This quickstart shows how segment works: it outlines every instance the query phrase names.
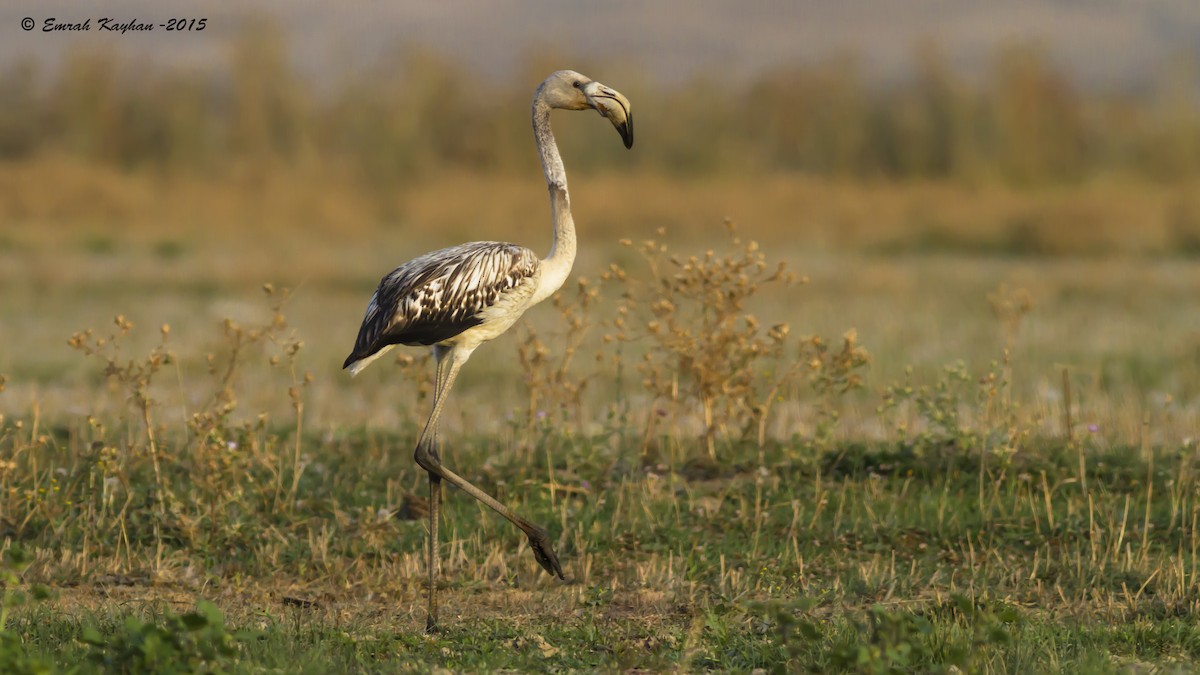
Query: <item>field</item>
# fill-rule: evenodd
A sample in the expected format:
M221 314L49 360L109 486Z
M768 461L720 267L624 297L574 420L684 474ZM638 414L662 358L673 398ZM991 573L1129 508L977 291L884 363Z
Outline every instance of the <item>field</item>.
M908 80L882 84L852 53L731 78L708 75L655 83L631 60L579 67L622 89L637 110L638 145L627 153L593 116L562 114L553 122L569 169L582 251L569 284L468 363L442 419L445 464L550 532L568 580L548 578L517 531L460 493L448 490L442 528L442 632L424 634L428 485L411 452L430 405L431 361L418 349L384 359L352 381L341 369L371 291L384 272L426 250L480 238L515 241L544 253L549 245L545 188L529 143L529 88L571 52L532 46L508 82L466 71L458 60L407 44L367 65L326 64L320 84L301 75L284 32L262 18L213 36L229 63L147 64L112 42L63 44L58 68L23 60L0 66L0 527L0 672L732 671L737 672L1186 672L1200 669L1197 440L1200 430L1200 127L1191 52L1138 86L1111 90L1074 83L1038 43L1000 44L984 69L968 74L932 41L915 47Z
M531 670L1135 672L1194 669L1199 661L1196 438L1200 420L1200 284L1195 186L1113 178L1039 189L952 182L873 183L782 174L765 181L600 173L572 179L583 251L571 285L469 363L442 424L446 464L553 533L568 582L542 574L519 533L460 493L448 491L443 529L443 633L423 635L426 486L410 450L429 407L430 360L418 351L381 361L352 382L339 368L378 276L418 252L470 238L498 238L546 248L544 189L537 181L454 172L409 187L382 213L335 176L276 173L242 186L105 171L53 157L0 169L5 226L0 254L0 531L6 552L0 671L158 672Z

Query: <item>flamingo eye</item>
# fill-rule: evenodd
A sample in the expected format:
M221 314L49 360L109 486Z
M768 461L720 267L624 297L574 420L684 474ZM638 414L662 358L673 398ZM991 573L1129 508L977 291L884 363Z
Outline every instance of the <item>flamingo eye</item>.
M576 89L581 88L581 81L578 80L574 81L573 85Z

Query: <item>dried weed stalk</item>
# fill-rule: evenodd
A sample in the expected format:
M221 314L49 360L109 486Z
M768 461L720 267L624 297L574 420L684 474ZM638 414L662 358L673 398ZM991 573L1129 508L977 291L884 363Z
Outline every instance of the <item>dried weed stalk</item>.
M555 294L552 300L553 306L558 310L563 333L553 352L530 324L526 324L525 334L518 346L518 360L528 395L526 423L528 431L532 432L539 420L554 417L564 426L573 418L578 421L582 416L582 396L589 382L597 373L581 375L571 366L596 322L592 312L601 299L600 289L586 278L579 278L572 293L562 292Z
M141 426L146 442L144 447L131 443L131 449L143 449L150 458L153 471L155 516L152 527L156 544L156 569L161 562L162 550L162 524L166 517L168 496L170 488L165 481L161 465L154 413L157 403L150 395L151 383L164 366L173 362L173 354L168 350L169 325L163 324L160 329L161 342L143 359L126 358L121 351L122 341L133 328L133 324L121 314L114 318L115 330L106 336L98 336L92 328L76 333L68 340L68 346L104 362L103 376L125 393L127 401Z
M109 429L95 417L89 417L90 450L84 458L82 469L63 490L79 502L79 508L60 514L37 509L33 500L19 511L27 514L18 527L49 525L62 518L85 517L87 538L92 541L114 541L113 566L120 566L123 548L125 569L133 566L131 550L151 537L156 549L155 570L161 568L164 547L179 543L219 549L233 545L246 545L254 530L245 526L246 514L256 512L273 513L294 508L305 461L301 455L305 390L314 378L301 368L297 358L303 344L289 327L283 309L290 292L265 285L271 317L260 325L244 326L228 318L222 323L220 345L205 357L209 381L201 384L200 408L185 414L185 428L173 435L156 417L161 404L152 393L163 391L156 382L166 365L176 365L181 391L184 378L168 345L170 326L161 326L161 342L142 358L127 358L125 343L135 326L123 316L115 317L116 330L101 336L93 328L75 334L67 344L104 364L102 373L111 385L123 392L130 407L117 430ZM238 379L245 367L260 358L270 367L286 367L288 375L287 392L295 419L291 434L272 431L266 411L243 422L236 421ZM146 479L147 463L153 480ZM126 427L126 440L118 440Z
M645 275L634 275L614 264L602 278L623 288L612 333L606 341L647 342L639 369L645 387L657 401L697 402L704 424L703 441L710 456L715 458L717 435L735 433L745 438L754 432L760 445L765 442L766 425L774 403L804 375L820 393L843 391L861 386L860 370L868 364L869 354L857 343L854 331L847 332L840 350L831 350L823 339L814 336L791 341L787 322L764 327L748 307L755 297L771 289L789 289L799 283L784 262L770 263L755 241L742 241L732 221L727 221L729 251L722 253L710 250L701 255L682 256L670 253L666 244L653 238L636 245L626 240L621 243L636 248L646 263ZM656 415L649 415L646 438L652 437Z

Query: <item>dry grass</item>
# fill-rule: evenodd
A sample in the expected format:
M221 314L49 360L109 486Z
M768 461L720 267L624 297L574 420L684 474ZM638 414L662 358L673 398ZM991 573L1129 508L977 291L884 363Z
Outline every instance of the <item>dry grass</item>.
M586 236L605 242L664 229L683 240L692 240L699 225L706 235L721 231L721 216L733 218L762 242L815 251L956 252L985 254L1114 256L1192 253L1200 235L1200 193L1194 182L1154 183L1112 176L1064 186L1020 189L993 182L859 182L795 175L677 179L658 174L605 173L576 179L572 196ZM220 233L232 242L272 243L274 252L299 253L313 248L287 249L298 230L308 237L337 238L351 247L397 227L413 233L437 233L438 241L478 237L481 231L502 240L544 239L544 189L524 176L537 170L531 155L527 172L515 178L455 172L386 191L369 189L336 166L246 168L208 177L130 173L56 157L0 166L0 219L30 225L5 234L9 245L65 244L83 232L142 242ZM275 255L260 260L269 274L301 263L319 275L338 273L321 265L326 255L303 258Z

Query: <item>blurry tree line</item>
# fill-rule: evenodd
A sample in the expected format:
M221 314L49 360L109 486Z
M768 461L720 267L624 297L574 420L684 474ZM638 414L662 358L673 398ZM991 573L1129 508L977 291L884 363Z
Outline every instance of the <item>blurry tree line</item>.
M634 155L623 155L618 142L599 133L559 133L571 168L586 171L634 162L646 169L691 174L797 171L859 179L995 178L1020 184L1072 181L1100 172L1118 172L1158 180L1200 173L1200 104L1195 63L1183 61L1142 90L1100 92L1082 89L1057 70L1042 47L1028 44L999 48L984 78L961 77L934 45L920 46L915 53L915 76L890 86L870 85L854 56L781 68L739 85L700 76L682 83L613 82L633 100L639 140ZM470 74L437 54L416 50L400 53L371 69L318 83L307 82L291 68L284 35L260 27L232 43L228 65L211 71L155 68L108 49L77 50L53 76L29 61L7 65L0 75L0 161L15 162L49 151L134 170L213 173L231 165L270 166L319 163L348 170L383 185L447 169L500 171L525 170L535 162L527 121L531 90L557 60L535 57L512 82L495 82Z

